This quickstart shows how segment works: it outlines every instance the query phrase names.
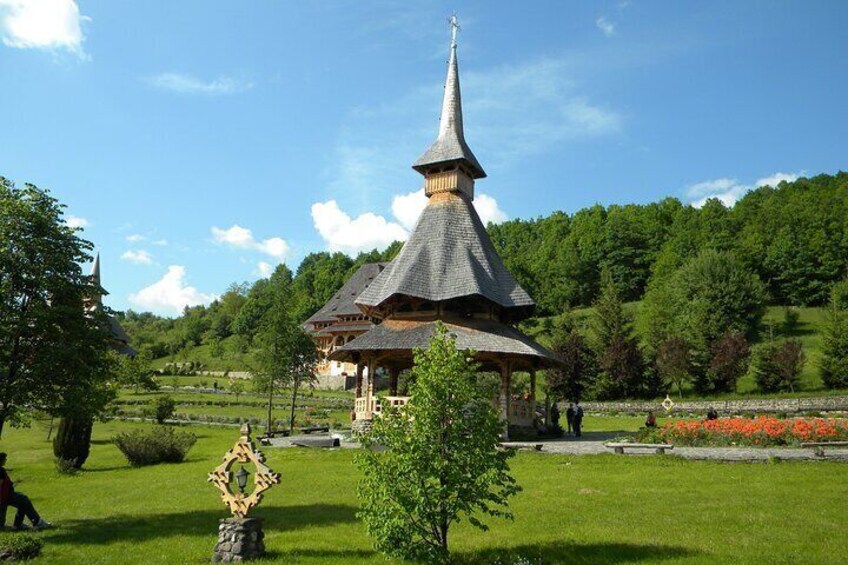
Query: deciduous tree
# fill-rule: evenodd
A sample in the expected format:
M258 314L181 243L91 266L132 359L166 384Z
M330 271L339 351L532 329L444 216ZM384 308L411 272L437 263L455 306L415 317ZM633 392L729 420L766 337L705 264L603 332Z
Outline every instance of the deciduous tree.
M463 519L483 530L487 528L481 519L485 516L511 517L507 500L520 490L509 471L508 460L513 453L498 449L503 426L491 402L474 384L476 366L468 351L457 351L454 338L440 324L428 348L416 351L409 404L401 408L386 407L382 417L375 420L372 432L363 438L363 448L355 460L364 474L358 491L363 505L360 515L378 550L400 558L445 563L449 561L449 532L452 525Z

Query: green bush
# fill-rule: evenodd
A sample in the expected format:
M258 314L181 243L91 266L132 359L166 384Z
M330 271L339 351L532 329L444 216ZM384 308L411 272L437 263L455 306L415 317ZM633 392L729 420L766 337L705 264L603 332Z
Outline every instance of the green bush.
M112 439L114 443L127 459L128 463L133 466L140 466L151 465L165 462L170 463L182 462L198 438L193 434L188 432L180 432L168 427L160 426L150 431L138 430L131 432L119 434Z
M164 424L165 420L172 418L177 403L168 395L164 395L157 398L154 403L155 411L155 419L160 425Z
M15 561L23 561L35 558L40 554L43 547L43 542L40 538L28 533L8 537L0 543L0 561L10 560Z

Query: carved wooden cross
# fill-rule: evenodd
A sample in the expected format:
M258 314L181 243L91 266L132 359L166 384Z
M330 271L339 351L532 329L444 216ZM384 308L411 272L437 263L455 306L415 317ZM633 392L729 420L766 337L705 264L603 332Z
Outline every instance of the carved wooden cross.
M221 499L228 507L233 515L240 518L246 517L247 513L262 500L263 492L280 482L280 475L272 471L265 463L265 458L261 451L256 450L250 437L251 433L250 425L246 423L241 428L241 436L235 445L223 456L223 463L214 469L208 476L208 481L221 491ZM236 462L244 464L251 462L257 467L254 476L254 488L250 494L246 496L243 492L234 493L231 487L233 473L229 470Z

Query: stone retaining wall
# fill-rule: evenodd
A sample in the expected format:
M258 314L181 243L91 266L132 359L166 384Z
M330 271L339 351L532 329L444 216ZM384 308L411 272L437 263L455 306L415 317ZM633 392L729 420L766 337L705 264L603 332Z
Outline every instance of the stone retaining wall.
M777 413L781 412L792 413L848 411L848 396L833 396L787 399L754 399L715 401L702 401L678 400L672 399L674 403L673 412L706 412L710 407L714 408L723 415L739 413ZM645 413L649 411L664 412L660 399L652 401L586 402L581 404L586 412L630 412ZM563 412L568 403L559 403Z

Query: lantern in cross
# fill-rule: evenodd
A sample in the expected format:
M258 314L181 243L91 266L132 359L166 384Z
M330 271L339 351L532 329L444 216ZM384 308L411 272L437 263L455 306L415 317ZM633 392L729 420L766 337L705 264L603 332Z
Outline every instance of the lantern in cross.
M246 423L241 428L241 436L234 446L223 456L223 463L217 467L209 474L208 479L221 493L222 500L228 507L233 515L240 518L246 517L247 513L262 500L264 492L280 481L280 475L272 471L265 463L265 458L261 451L256 450L250 437L251 433L250 425ZM252 462L256 469L253 482L255 486L247 496L245 492L250 474L243 466ZM230 470L235 463L241 463L241 470L235 474ZM234 477L238 491L234 493L231 485Z

